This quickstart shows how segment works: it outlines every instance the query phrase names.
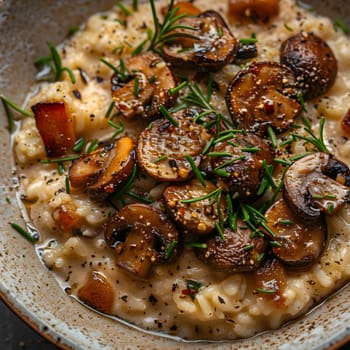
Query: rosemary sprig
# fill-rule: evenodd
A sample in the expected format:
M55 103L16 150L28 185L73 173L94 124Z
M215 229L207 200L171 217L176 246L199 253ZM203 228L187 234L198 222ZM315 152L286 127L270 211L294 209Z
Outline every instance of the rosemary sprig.
M199 39L195 36L187 33L174 33L174 30L178 29L182 29L195 30L193 27L179 24L176 23L181 19L188 16L184 14L177 15L179 7L174 7L174 0L171 0L164 18L163 24L160 24L156 11L154 0L150 0L151 9L153 18L154 28L152 35L150 33L151 41L148 50L151 50L160 53L164 44L175 40L182 37L182 38L187 37L185 38Z
M110 62L105 59L106 58L101 57L100 60L103 63L113 70L118 77L121 81L126 82L130 77L130 76L126 68L124 61L121 58L119 61L120 67L119 69Z
M213 191L205 195L189 199L183 199L178 202L183 203L192 203L205 200L206 199L213 198L217 198L218 195L222 192L222 188L218 188Z
M195 175L200 182L203 187L206 187L206 184L202 174L196 165L192 157L188 155L186 156L185 157L188 162L189 162L192 169Z
M165 107L166 106L160 105L159 108L160 111L165 118L169 120L168 121L176 127L180 126L179 125L179 121L172 117L172 116L169 112Z
M107 120L109 121L107 123L111 126L117 130L113 133L112 138L113 139L124 131L125 129L124 123L120 120L119 121L119 125L115 123L111 120Z

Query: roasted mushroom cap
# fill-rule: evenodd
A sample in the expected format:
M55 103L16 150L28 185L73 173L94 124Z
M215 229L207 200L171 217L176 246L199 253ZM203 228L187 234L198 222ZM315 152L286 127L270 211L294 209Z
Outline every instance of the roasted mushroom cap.
M332 50L324 40L312 33L302 32L291 37L281 44L280 61L292 69L296 77L298 85L302 91L305 99L311 99L319 96L327 92L334 83L337 73L337 61Z
M254 273L255 280L256 284L256 293L261 297L267 300L272 301L278 305L282 305L284 301L283 294L285 290L287 284L287 280L284 268L280 261L277 259L272 257L268 257L262 264Z
M137 145L137 157L140 167L151 176L162 181L184 181L190 178L193 173L191 165L186 156L190 156L197 167L200 164L202 157L201 153L210 137L205 128L194 121L194 117L199 113L198 109L187 109L171 115L177 124L177 127L166 118L156 120L139 135Z
M319 152L301 158L291 165L284 176L283 193L284 198L293 212L307 222L318 221L322 213L329 214L333 214L346 204L349 197L349 180L350 170L345 164L326 153Z
M180 251L181 242L179 234L175 227L167 218L163 213L149 205L139 204L131 204L124 207L112 217L110 219L105 226L105 238L108 244L115 249L117 256L116 263L120 267L139 279L147 279L151 271L151 265L165 263L171 261L177 257Z
M112 85L112 96L116 109L125 117L129 119L135 116L150 117L157 115L159 112L159 105L163 105L168 108L174 104L176 100L176 94L170 94L168 91L176 86L176 81L170 69L161 57L154 53L148 52L127 59L124 63L128 71L123 74L114 74L111 79Z
M36 125L44 143L46 152L49 157L57 156L61 156L69 153L74 145L76 136L75 135L73 118L69 115L64 102L52 102L50 103L38 103L32 107L35 117Z
M234 59L237 49L238 44L236 39L231 33L220 14L214 11L208 11L201 14L197 17L186 17L181 19L177 24L182 28L175 29L173 34L179 36L169 44L165 44L163 48L163 57L174 66L182 68L193 69L197 71L206 71L217 70L229 63Z
M135 161L135 157L134 144L132 139L125 136L118 140L101 145L94 151L88 154L84 153L81 157L73 162L69 170L69 177L72 188L77 191L85 191L96 200L103 200L118 189L128 178L131 174Z
M322 217L316 222L311 224L307 224L298 216L293 213L282 198L276 202L266 211L265 216L267 220L266 224L275 235L274 240L281 246L274 246L272 250L275 256L282 262L287 265L292 266L299 267L308 265L316 260L321 254L326 244L327 228L324 218Z
M224 241L221 237L216 236L207 240L207 248L196 249L196 254L200 259L208 264L217 271L221 271L229 273L254 271L260 264L260 258L266 247L266 242L264 238L255 236L257 237L252 238L253 232L241 219L237 219L237 230L234 231L229 228L224 228Z
M168 186L163 193L163 198L167 211L174 221L185 231L196 234L209 234L215 229L215 222L219 223L219 216L221 215L223 220L225 217L225 208L226 206L225 199L214 195L218 193L218 188L209 181L205 181L205 187L197 180L193 180L189 183L184 185ZM213 194L212 197L208 195Z
M274 152L269 142L251 133L239 134L232 135L232 138L224 141L215 145L212 151L208 154L211 158L211 165L214 173L232 195L237 196L242 200L248 202L257 198L261 181L265 172L264 165L268 166L272 163L274 156Z
M226 96L226 102L230 113L234 121L238 127L256 133L261 136L265 134L268 126L270 126L277 132L282 132L288 130L295 117L299 115L301 111L301 106L296 100L298 93L295 84L296 84L293 72L288 68L275 62L259 62L257 63L252 63L249 67L238 72L229 85Z

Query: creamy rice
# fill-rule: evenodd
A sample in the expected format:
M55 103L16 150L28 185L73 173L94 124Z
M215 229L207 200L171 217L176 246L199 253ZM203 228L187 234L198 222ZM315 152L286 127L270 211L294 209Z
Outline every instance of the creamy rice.
M113 209L106 204L95 202L84 194L68 194L65 189L66 174L60 175L55 164L42 164L38 161L46 158L45 148L33 119L27 118L21 123L21 129L15 136L14 150L17 161L22 193L33 224L41 234L41 240L36 247L45 264L55 273L63 287L74 295L84 283L92 270L101 272L112 285L115 293L112 314L148 330L158 331L190 339L232 339L249 337L263 330L278 328L285 322L305 313L314 305L350 279L350 209L347 205L337 214L327 218L329 241L326 249L319 260L308 269L301 271L286 270L287 284L283 296L285 300L283 307L253 292L255 288L252 275L242 273L228 274L215 271L199 260L191 249L186 248L178 260L171 264L154 267L153 274L147 282L134 280L115 265L115 253L108 247L103 238L102 227ZM134 47L147 38L146 27L153 27L150 6L141 4L139 11L128 18L127 32L116 19L121 15L117 7L108 12L90 17L82 29L64 44L61 54L63 66L71 68L77 78L76 84L72 84L67 73L60 82L41 83L28 98L28 108L39 102L64 101L74 121L77 137L108 139L114 130L107 126L105 114L112 101L110 79L112 70L100 61L100 56L117 65L119 57L115 49L123 45L122 57L130 55ZM242 24L235 20L230 21L231 30L237 38L250 37L253 32L258 34L258 56L255 61L279 61L279 48L283 41L300 30L311 31L326 41L333 50L338 61L338 75L334 86L323 96L307 103L307 115L313 122L314 129L318 130L317 115L326 116L325 140L338 159L350 164L350 143L339 125L350 105L350 42L340 31L336 31L331 20L303 10L290 0L281 0L279 15L266 24L258 23ZM82 235L70 237L63 233L54 219L54 211L63 204L72 204L76 209L76 215L81 219ZM227 16L226 1L211 2L203 0L196 0L194 4L202 10L214 9ZM215 80L226 85L241 67L230 65L213 75ZM149 123L139 120L126 122L125 134L135 137ZM193 300L183 294L188 279L202 282L203 286ZM226 106L221 95L216 93L213 105L226 116ZM155 185L140 178L135 184L141 188L151 188ZM163 186L151 190L151 197L158 199ZM79 68L86 73L87 85L80 77ZM81 99L74 97L73 90L79 90ZM300 144L296 149L302 153L303 148Z

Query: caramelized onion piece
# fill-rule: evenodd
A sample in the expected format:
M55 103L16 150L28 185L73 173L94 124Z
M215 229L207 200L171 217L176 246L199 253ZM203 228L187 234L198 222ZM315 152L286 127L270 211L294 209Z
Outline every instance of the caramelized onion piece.
M311 99L320 96L329 90L334 83L337 75L337 61L332 50L324 40L312 33L301 32L291 37L281 44L280 61L292 69L296 77L298 85L302 91L305 99Z
M265 173L263 162L264 160L268 166L272 163L274 156L274 151L268 141L257 136L251 133L245 134L235 134L229 139L215 145L211 154L218 154L218 156L211 157L211 163L212 169L220 181L232 195L238 196L242 201L249 202L257 198L261 181Z
M298 160L291 165L284 176L283 195L288 205L296 215L300 216L305 222L317 222L323 213L331 215L335 213L347 203L349 197L350 171L345 164L326 153L319 152L304 157Z
M73 119L68 113L64 102L53 102L49 103L38 103L31 108L35 116L36 125L43 140L46 152L49 157L61 156L69 153L74 145L76 137L75 134Z
M249 67L238 72L229 85L226 96L226 102L231 115L238 127L254 132L261 136L265 134L268 126L270 126L277 132L282 132L288 130L295 117L299 115L301 111L301 106L295 99L298 93L295 87L296 82L293 72L288 68L275 62L258 62L250 65Z
M201 13L200 9L195 6L192 1L178 1L173 5L173 9L179 8L178 9L175 15L182 15L184 14L188 16L197 16ZM168 6L162 8L162 14L165 16L169 8Z
M285 271L283 265L275 258L270 258L265 260L261 266L256 270L254 274L256 285L257 286L256 291L259 295L265 299L272 301L278 305L282 306L284 302L283 294L287 285L287 281Z
M115 295L114 290L111 284L108 280L105 275L98 271L93 270L89 275L88 279L82 287L78 291L77 295L79 299L88 305L99 311L109 314L113 314L113 308Z
M217 271L221 271L230 273L255 271L260 264L260 255L265 252L266 244L265 238L255 236L257 237L252 238L253 231L239 218L237 221L237 228L235 232L228 228L224 228L224 236L225 240L218 236L213 237L207 240L207 248L200 248L196 249L196 254L200 259L208 264Z
M266 211L265 216L267 220L267 225L275 235L274 241L280 244L280 246L271 248L274 254L282 263L291 266L299 267L308 265L314 262L321 254L326 244L327 228L324 218L320 217L319 221L311 224L307 224L291 211L283 199L281 199L276 202Z
M137 145L137 157L140 167L151 176L162 181L184 181L190 178L193 174L192 168L185 156L191 156L196 166L200 164L202 157L201 153L210 137L202 125L195 123L194 118L199 112L198 109L188 109L172 114L172 118L178 123L178 127L165 118L156 120L139 135Z
M229 63L234 59L237 49L238 44L237 40L232 34L220 14L214 11L208 11L200 14L198 17L184 17L177 23L181 26L186 26L190 28L183 28L175 29L173 34L183 35L184 34L192 36L195 38L177 36L176 40L164 45L163 50L163 57L174 66L191 69L198 71L206 71L217 70Z
M112 97L115 103L116 109L125 117L129 119L138 116L146 118L156 116L159 112L159 105L163 105L168 108L174 104L176 99L176 94L169 94L169 90L176 87L176 81L169 67L158 54L147 52L128 59L124 62L128 72L124 77L115 73L112 77Z
M114 248L117 255L116 263L120 267L138 279L147 279L151 272L152 265L169 262L176 258L180 252L181 244L179 234L175 227L162 212L148 205L140 204L131 204L124 207L112 217L110 219L105 226L105 238L108 244Z
M134 141L129 137L125 136L116 141L101 145L94 151L88 154L84 154L78 159L72 162L69 172L69 178L73 189L79 191L85 191L96 200L104 200L111 194L118 190L131 174L135 161Z
M203 235L211 233L215 227L215 223L219 223L219 215L222 215L222 219L225 220L225 209L226 205L224 197L220 201L220 207L218 210L218 200L213 196L205 199L183 204L181 201L186 200L198 199L211 193L218 189L215 185L208 181L205 182L205 187L197 180L192 180L190 183L183 185L168 186L163 193L163 197L166 209L172 219L186 232Z
M279 0L228 0L228 16L239 18L241 17L246 18L252 18L254 19L258 18L264 21L268 20L272 17L277 15L279 12Z

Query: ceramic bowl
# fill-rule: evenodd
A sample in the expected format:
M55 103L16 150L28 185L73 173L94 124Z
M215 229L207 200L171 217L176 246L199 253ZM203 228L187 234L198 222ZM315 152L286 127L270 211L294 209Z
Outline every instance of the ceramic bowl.
M110 319L90 310L63 293L53 276L41 263L31 245L10 227L9 222L23 223L16 195L16 178L11 153L11 141L7 126L7 120L4 111L0 108L0 194L0 296L14 311L42 335L64 349L169 349L270 349L322 349L335 348L350 339L350 285L346 286L304 317L289 324L278 330L267 332L250 339L226 343L198 343L180 342L153 334L147 333ZM114 4L115 0L70 0L0 1L0 93L21 105L35 74L34 59L46 54L48 40L58 43L62 41L68 29L82 22L91 13L107 9ZM345 20L350 18L350 1L307 1L318 11L333 17Z

